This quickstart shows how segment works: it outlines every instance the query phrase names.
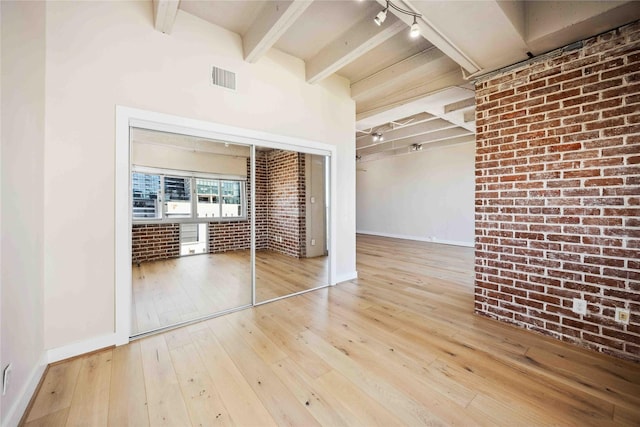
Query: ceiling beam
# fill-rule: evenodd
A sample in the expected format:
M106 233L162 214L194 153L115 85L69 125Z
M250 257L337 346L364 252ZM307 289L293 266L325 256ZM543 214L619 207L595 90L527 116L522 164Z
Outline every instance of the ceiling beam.
M179 0L153 0L154 20L154 25L156 30L166 34L170 34L172 30L176 18L179 2Z
M446 140L459 137L468 136L475 138L474 135L465 129L458 127L454 127L446 129L442 129L432 132L413 136L397 140L385 142L377 145L359 149L356 149L356 153L364 156L372 153L391 150L412 145L413 144L427 144L435 141Z
M386 68L377 73L351 85L351 95L356 101L374 93L387 89L395 85L404 84L409 80L415 77L423 76L439 66L442 61L450 63L450 59L436 48L432 47Z
M463 119L465 123L474 122L475 120L475 108L474 110L466 111L464 112Z
M457 126L447 121L442 119L437 118L410 126L406 126L385 132L381 131L383 135L384 139L383 143L424 134ZM366 135L368 136L359 138L356 142L356 149L359 149L380 144L377 142L373 142L372 135Z
M306 63L306 78L309 83L315 83L327 77L392 37L407 27L403 22L390 16L384 24L380 27L374 24L370 17L366 17L323 49Z
M266 2L260 14L254 21L247 32L243 37L243 44L244 58L247 62L254 63L258 61L279 39L306 9L311 5L312 1L308 0L293 0L291 1L272 1Z
M463 85L467 83L463 78L460 69L456 69L433 79L427 81L412 88L396 92L386 97L382 97L371 101L357 103L356 120L358 122L372 116L377 115L383 112L415 101L419 101L427 96L451 87Z
M460 110L475 106L475 97L469 97L471 98L464 99L444 106L444 113L446 114L454 112Z
M356 132L357 138L361 138L367 135L362 135L363 134L369 134L377 127L384 124L391 123L398 128L409 125L413 125L429 120L433 119L435 116L429 113L424 112L420 112L401 118L396 118L401 116L395 115L384 121L384 123L377 123L373 126L363 127L361 123L356 123ZM357 135L360 133L361 135Z
M457 63L470 74L478 73L482 68L476 63L461 49L448 39L440 29L430 21L426 16L422 15L417 20L421 36L430 42L446 55ZM410 27L413 22L413 16L401 13L392 8L388 10ZM419 13L419 9L412 5L410 0L393 0L395 4L401 8ZM382 7L386 7L386 0L376 0Z
M448 139L422 144L422 150L418 151L411 151L409 146L402 147L391 150L373 153L366 155L362 155L358 154L360 157L358 161L359 163L368 161L379 160L384 158L402 155L415 154L422 152L428 151L445 146L453 146L473 142L474 138L471 136L464 136L456 138Z

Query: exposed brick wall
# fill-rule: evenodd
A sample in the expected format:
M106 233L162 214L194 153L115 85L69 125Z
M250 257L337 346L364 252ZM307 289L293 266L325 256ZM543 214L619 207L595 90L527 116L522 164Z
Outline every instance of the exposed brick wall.
M477 136L476 161L476 258L475 309L478 313L605 353L640 361L640 71L640 23L636 23L584 41L583 47L478 81L476 86ZM627 327L614 321L615 307L631 309L631 322ZM571 309L573 298L584 298L588 303L588 315L575 314Z
M268 249L296 257L304 257L306 253L305 237L306 233L305 208L305 154L288 151L275 150L267 152L261 151L256 152L256 250ZM133 262L137 262L177 257L180 253L179 234L179 223L164 224L134 225L132 233L134 241L132 256ZM247 158L247 188L248 220L238 221L209 222L208 237L209 253L215 253L250 249L251 192L250 183L250 162ZM276 236L282 236L282 242L276 242ZM141 230L156 230L154 234L150 231Z
M176 257L180 257L180 229L179 224L137 224L132 226L132 262L136 263Z
M256 191L256 219L255 223L256 245L256 250L263 250L268 249L269 234L268 227L268 193L267 151L256 151L256 175L255 179Z
M242 221L236 221L214 222L209 222L209 253L216 253L239 250L246 250L250 249L250 222L246 220Z
M250 160L248 157L246 161L247 175L246 189L247 193L247 220L241 221L208 222L208 246L209 253L218 253L239 250L247 250L251 248L250 237L251 205L251 187L250 183L251 179Z
M306 212L305 195L305 155L301 153L279 150L274 150L267 153L268 192L268 249L295 257L304 257L306 252L305 237L306 231L305 216Z

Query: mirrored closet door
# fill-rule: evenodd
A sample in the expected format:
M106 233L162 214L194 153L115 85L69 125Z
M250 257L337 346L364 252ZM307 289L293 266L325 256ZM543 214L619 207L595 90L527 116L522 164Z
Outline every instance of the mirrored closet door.
M131 193L132 313L131 336L137 336L252 305L250 201L250 181L251 147L182 135L135 128L130 129L131 163Z
M265 302L329 285L328 228L328 157L294 151L257 147L255 157L255 196L256 200L255 223L255 289L256 303Z

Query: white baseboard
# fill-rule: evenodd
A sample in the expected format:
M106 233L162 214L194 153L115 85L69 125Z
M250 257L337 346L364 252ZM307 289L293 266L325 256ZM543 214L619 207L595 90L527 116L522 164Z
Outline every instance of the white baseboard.
M18 425L27 408L31 399L34 394L39 383L45 371L47 364L47 357L44 351L36 366L32 370L25 385L20 392L19 397L15 403L10 407L3 420L2 427L14 427Z
M356 230L357 235L358 234L372 235L376 236L394 238L426 242L458 246L469 247L475 247L474 242L470 242L447 240L442 239L432 238L417 236L396 234L363 230Z
M345 274L340 275L336 277L336 284L347 281L357 279L358 275L357 271L352 271L352 272Z
M47 350L47 357L48 363L53 363L100 349L113 346L119 343L117 335L113 333L74 343L60 347Z

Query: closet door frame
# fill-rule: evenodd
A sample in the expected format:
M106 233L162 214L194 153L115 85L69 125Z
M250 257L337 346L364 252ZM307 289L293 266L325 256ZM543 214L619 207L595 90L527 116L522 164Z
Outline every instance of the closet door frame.
M131 333L131 312L132 282L131 259L131 204L130 171L131 147L128 130L133 127L186 135L251 146L251 184L252 200L255 200L255 147L261 147L294 151L327 156L330 164L329 200L330 212L328 220L329 224L329 287L336 284L335 264L336 244L336 194L337 146L326 143L225 125L216 123L121 106L116 106L116 120L115 135L116 139L115 162L115 306L114 345L122 345L129 342ZM256 305L255 296L255 203L252 203L251 249L252 305Z

